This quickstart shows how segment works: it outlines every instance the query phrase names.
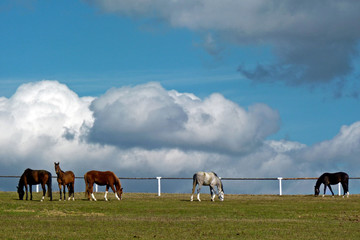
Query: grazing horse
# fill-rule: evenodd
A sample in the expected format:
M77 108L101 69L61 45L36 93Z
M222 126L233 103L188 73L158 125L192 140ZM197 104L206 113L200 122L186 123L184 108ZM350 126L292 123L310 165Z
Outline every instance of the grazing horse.
M223 185L220 179L215 172L198 172L193 175L193 186L191 198L191 201L193 201L193 195L195 191L196 185L198 185L197 193L197 197L198 201L202 201L200 199L200 192L201 188L203 185L208 186L210 187L211 201L214 201L216 192L214 188L217 187L218 191L218 196L221 202L222 201L224 200L224 192Z
M71 171L65 171L67 172L62 171L59 165L59 162L55 163L55 171L57 175L57 180L59 188L60 193L60 197L59 201L63 200L62 199L62 185L63 187L64 200L66 200L66 196L65 195L66 191L66 187L64 186L67 186L68 190L68 196L69 194L68 200L70 200L72 194L72 199L74 202L74 190L75 176L73 172Z
M343 189L344 193L344 197L346 194L348 198L349 194L348 188L349 184L349 177L347 173L342 172L338 172L336 173L325 173L320 176L317 181L315 187L315 196L318 196L320 192L320 188L319 190L321 184L324 184L324 196L326 192L326 188L327 186L330 190L333 196L334 196L334 194L330 185L339 184L337 183L341 182Z
M52 200L52 177L51 173L45 170L34 170L27 168L21 176L17 187L17 190L19 197L20 200L23 200L24 194L24 188L25 186L26 194L26 200L28 200L28 184L30 188L30 200L32 200L32 185L34 185L41 184L43 191L43 195L41 201L43 201L45 197L46 190L45 185L49 186L48 187L48 197L50 197L51 202Z
M122 189L120 181L119 179L114 173L110 171L105 171L105 172L93 170L88 172L84 175L85 184L86 188L85 190L85 194L87 194L89 200L91 200L90 195L95 202L97 200L96 199L93 193L93 184L95 183L102 186L106 184L106 190L104 198L105 198L105 201L108 201L107 196L109 187L112 187L111 188L115 194L115 197L119 200L123 199L122 198L123 188ZM114 186L114 184L116 188L116 192Z

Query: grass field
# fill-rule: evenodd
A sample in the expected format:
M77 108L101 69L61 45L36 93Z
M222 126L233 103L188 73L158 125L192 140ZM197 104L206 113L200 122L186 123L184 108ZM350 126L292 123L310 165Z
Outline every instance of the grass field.
M35 193L33 201L19 201L16 192L0 192L0 239L259 239L360 239L359 223L360 219L360 195L352 195L348 198L335 197L291 196L261 195L226 195L224 202L216 201L211 203L210 195L206 193L202 194L202 202L189 202L190 194L164 194L158 198L156 194L124 193L122 202L117 201L112 193L108 195L109 202L103 201L103 193L97 193L98 202L86 201L83 193L76 193L76 201L49 201L47 197L44 202L40 202L40 193ZM53 196L58 199L58 191Z

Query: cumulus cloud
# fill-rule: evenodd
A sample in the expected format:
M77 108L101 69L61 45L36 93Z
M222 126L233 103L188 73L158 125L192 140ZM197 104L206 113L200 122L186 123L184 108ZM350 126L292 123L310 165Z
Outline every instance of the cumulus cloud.
M323 0L314 2L308 0L299 2L270 0L255 0L247 1L227 0L222 1L212 0L191 0L179 1L157 0L150 1L136 0L87 0L87 2L105 11L133 17L155 18L175 27L186 28L203 33L206 37L204 44L211 54L218 52L214 38L210 33L217 33L218 40L234 43L243 46L270 46L277 60L271 63L260 63L255 66L240 65L238 71L253 81L283 81L292 85L296 84L308 84L313 85L338 81L338 84L346 85L344 77L352 73L352 60L358 56L358 45L360 38L360 32L355 24L360 21L360 2L349 0L341 1Z
M266 137L276 132L279 127L279 114L264 104L259 104L249 107L248 112L236 104L226 99L221 94L213 94L204 100L199 99L195 95L174 91L167 91L158 83L147 84L110 90L104 95L93 101L91 109L94 113L94 124L90 131L90 140L95 142L111 144L121 148L140 147L147 149L160 148L177 148L193 150L238 153L248 152L260 145Z
M352 176L358 176L360 172L357 166L360 146L360 122L347 126L343 126L333 139L310 146L295 142L267 140L267 138L279 128L279 117L277 112L264 104L256 104L246 109L218 94L213 94L203 100L193 94L164 89L160 84L154 83L111 89L100 97L80 97L65 85L55 81L42 81L21 85L13 96L0 98L0 175L21 174L25 168L42 168L53 172L53 162L60 161L65 170L73 170L77 176L81 176L90 169L112 170L122 177L165 176L191 177L193 173L199 170L214 171L223 177L314 177L325 171L347 171ZM277 193L277 184L246 184L239 187L239 183L227 182L226 193ZM284 193L312 193L312 186L291 189L296 183L286 183L290 190ZM179 192L190 192L190 186L178 184L168 191ZM137 188L126 191L148 191Z

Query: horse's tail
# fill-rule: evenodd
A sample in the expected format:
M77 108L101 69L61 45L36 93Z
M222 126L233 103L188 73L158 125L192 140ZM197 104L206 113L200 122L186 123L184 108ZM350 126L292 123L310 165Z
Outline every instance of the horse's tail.
M192 195L194 193L197 183L197 174L196 172L193 176L193 182Z
M87 173L84 174L85 188L85 197L89 196L88 195L89 190L88 189L88 188Z
M48 190L48 198L49 196L51 201L52 199L52 175L49 171L48 173L49 177L47 182Z
M74 190L75 180L75 176L73 172L71 171L69 171L69 175L72 177L72 181L70 182L68 186L69 186L69 198L71 194L72 194L74 198Z
M346 173L344 173L344 180L346 188L347 189L342 189L344 190L344 194L346 194L346 192L349 192L349 175Z

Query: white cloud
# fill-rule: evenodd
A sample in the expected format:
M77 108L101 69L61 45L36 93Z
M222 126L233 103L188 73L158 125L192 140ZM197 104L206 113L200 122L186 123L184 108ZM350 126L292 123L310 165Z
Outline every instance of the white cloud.
M174 90L167 91L159 83L153 83L110 90L99 98L87 97L80 97L66 86L56 81L42 81L22 85L11 98L0 97L0 175L21 174L25 168L42 168L53 172L53 162L60 161L64 169L74 171L77 176L81 176L90 169L113 170L120 176L152 176L172 176L191 177L193 173L199 170L214 171L223 177L314 177L325 171L346 171L352 176L359 176L358 158L360 151L360 121L341 128L339 134L332 139L309 147L297 142L266 140L267 137L277 130L279 122L278 113L264 104L253 105L247 110L218 94L213 94L203 100L190 93L181 93ZM227 182L226 193L277 193L277 184L259 184L254 187L253 183L239 186L239 183ZM287 182L288 193L312 193L312 187ZM183 191L191 186L176 186L171 191ZM142 191L142 189L130 189L126 191ZM296 190L290 187L297 186Z
M256 66L241 65L238 70L248 78L257 81L283 81L292 85L305 84L314 85L339 81L335 87L339 90L339 85L344 86L349 79L342 78L353 72L352 59L358 55L358 43L360 39L360 32L354 24L360 21L359 11L360 7L360 2L350 0L340 1L301 1L253 0L240 1L236 0L186 0L180 1L158 0L147 1L141 0L87 0L87 2L105 11L138 18L153 18L164 22L174 27L187 28L201 33L205 35L204 45L211 55L219 52L217 41L234 43L240 46L270 46L278 62L268 63L260 63Z
M262 103L250 107L248 112L233 102L229 101L219 94L213 94L203 101L193 95L179 93L175 91L167 91L158 83L147 84L110 90L104 95L93 101L91 108L94 112L95 121L90 133L90 141L115 145L121 148L134 147L141 147L146 149L163 148L178 148L196 150L221 152L240 153L250 151L260 145L266 137L278 130L279 122L278 113Z

